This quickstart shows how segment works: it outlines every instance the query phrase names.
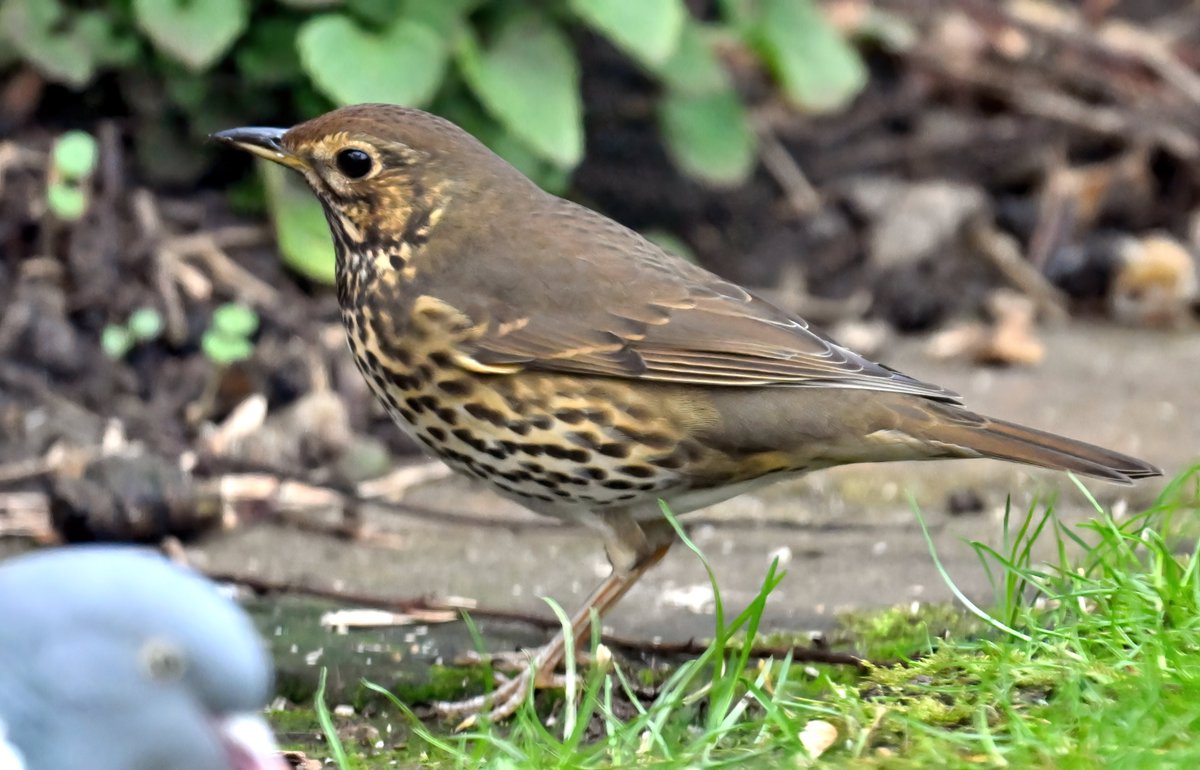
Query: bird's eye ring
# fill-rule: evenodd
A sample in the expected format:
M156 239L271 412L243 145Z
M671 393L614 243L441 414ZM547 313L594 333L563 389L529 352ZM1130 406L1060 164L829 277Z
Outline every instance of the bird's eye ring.
M364 150L356 148L346 148L337 153L335 161L339 171L349 179L360 179L370 173L373 167L372 157Z
M142 647L139 653L139 658L144 670L153 681L160 682L171 682L180 680L186 671L187 666L184 653L178 646L167 640L155 638L146 642Z

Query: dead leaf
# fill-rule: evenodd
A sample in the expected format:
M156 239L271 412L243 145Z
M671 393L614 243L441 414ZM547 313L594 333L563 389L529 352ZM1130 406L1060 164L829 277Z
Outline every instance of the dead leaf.
M1008 365L1012 364L1035 365L1043 360L1046 349L1035 333L1035 304L1030 298L1010 290L996 290L989 298L987 306L992 319L991 325L975 322L966 322L933 335L926 347L926 354L938 359L964 358L977 363Z
M1200 295L1196 262L1187 248L1168 235L1156 233L1139 239L1130 239L1120 252L1122 262L1110 291L1109 304L1114 317L1125 323L1165 328L1183 328L1191 322L1191 307Z
M304 752L298 751L284 751L282 756L287 765L294 770L321 770L323 766L320 760L313 758L308 758Z
M330 611L320 617L320 626L335 629L338 634L344 634L351 628L376 628L450 622L457 620L459 616L455 610L417 610L401 613L369 608Z
M807 766L814 760L818 758L836 742L838 737L838 732L835 726L826 720L809 720L802 730L799 737L807 755L806 757L798 758L798 765L802 767Z

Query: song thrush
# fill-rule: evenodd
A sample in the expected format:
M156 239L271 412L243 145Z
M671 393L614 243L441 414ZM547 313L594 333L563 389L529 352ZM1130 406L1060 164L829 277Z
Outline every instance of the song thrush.
M544 191L458 126L420 110L377 104L342 108L288 129L242 128L216 133L215 138L300 171L322 203L336 244L337 290L352 352L360 370L400 427L455 469L542 514L587 524L603 532L613 571L572 620L576 636L586 629L592 608L602 616L668 549L675 535L660 512L661 499L679 514L701 508L771 481L841 464L896 460L990 457L1083 474L1121 483L1159 474L1158 469L1134 457L970 412L955 394L868 360L810 329L806 321L701 268L666 252L609 218ZM528 671L492 694L450 707L474 711L491 705L494 718L510 715L528 690L532 677ZM531 667L543 681L562 660L562 634L540 650Z

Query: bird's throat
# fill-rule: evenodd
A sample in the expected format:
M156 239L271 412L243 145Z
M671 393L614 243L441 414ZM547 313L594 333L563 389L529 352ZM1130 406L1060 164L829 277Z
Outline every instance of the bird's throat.
M381 283L395 291L402 285L414 285L421 272L426 246L445 209L446 200L429 196L423 196L390 206L390 225L362 226L350 214L326 205L326 216L333 234L336 260L336 274L339 300L343 308L377 289Z

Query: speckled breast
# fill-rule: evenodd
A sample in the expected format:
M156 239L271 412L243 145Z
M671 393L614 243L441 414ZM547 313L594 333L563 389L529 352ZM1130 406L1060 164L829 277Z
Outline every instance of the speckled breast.
M688 485L686 469L702 455L702 448L648 400L644 391L632 389L620 381L525 371L508 374L480 374L455 364L455 345L468 330L445 319L425 319L423 324L408 327L403 338L392 334L388 320L363 307L345 316L350 345L357 364L371 388L400 427L458 471L485 482L541 513L564 514L576 507L594 510L656 504L657 499Z

